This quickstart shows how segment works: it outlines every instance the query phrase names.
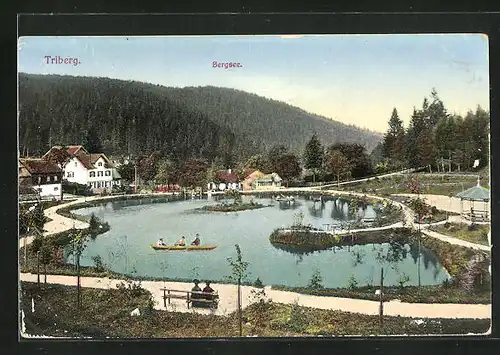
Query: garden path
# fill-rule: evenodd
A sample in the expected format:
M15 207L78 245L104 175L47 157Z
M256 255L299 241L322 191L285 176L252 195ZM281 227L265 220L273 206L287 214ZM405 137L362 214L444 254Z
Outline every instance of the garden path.
M487 319L491 318L491 305L477 304L432 304L404 303L397 300L384 302L384 316L397 316L419 318L468 318ZM274 302L285 304L292 304L296 303L301 306L310 307L320 309L339 310L347 312L358 313L370 315L378 315L379 309L379 302L366 300L336 297L307 295L278 290L274 290L269 287L264 287L265 293ZM237 310L237 286L226 284L210 284L219 293L220 299L219 308L212 313L216 315L227 315ZM164 310L161 287L178 290L190 290L194 284L181 282L141 281L142 287L150 291L156 302L155 309ZM104 289L115 288L122 280L103 278L81 277L81 287ZM181 300L172 300L172 304L166 309L181 312L192 312L208 314L213 312L205 309L187 309L186 303ZM75 286L76 282L76 276L47 275L47 283ZM256 300L252 298L252 290L261 291L262 289L249 286L242 286L242 307L246 307ZM37 278L36 274L21 273L21 281L36 282Z

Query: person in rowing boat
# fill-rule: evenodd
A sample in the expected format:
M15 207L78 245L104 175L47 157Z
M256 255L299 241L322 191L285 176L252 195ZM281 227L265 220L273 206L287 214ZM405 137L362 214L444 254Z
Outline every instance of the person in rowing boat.
M195 238L191 244L192 245L196 246L200 245L200 241L201 243L199 236L199 234L197 233Z
M158 242L157 240L157 245L160 246L164 246L165 244L163 240L163 238L159 238Z
M185 246L185 238L183 235L182 238L175 243L174 245L177 246Z

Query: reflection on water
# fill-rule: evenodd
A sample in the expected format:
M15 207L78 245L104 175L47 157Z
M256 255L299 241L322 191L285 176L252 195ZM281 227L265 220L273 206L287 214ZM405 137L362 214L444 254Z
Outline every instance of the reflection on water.
M195 209L211 204L221 203L222 198L184 200L167 203L149 203L134 201L118 201L92 208L86 208L74 212L87 215L92 213L110 223L111 230L89 243L82 259L84 265L91 265L93 256L99 255L113 270L142 276L190 279L194 277L202 279L220 280L231 274L227 258L235 255L234 245L239 243L244 260L249 262L250 281L260 278L264 284L280 284L292 286L306 286L315 268L320 271L325 287L346 287L351 273L357 279L360 285L365 284L382 265L389 268L385 281L386 285L396 284L400 274L404 272L410 276L410 284L417 284L419 254L421 261L420 280L423 285L441 283L448 276L435 257L424 248L412 245L400 245L392 243L337 247L322 251L271 245L268 237L275 228L290 226L294 221L294 217L300 210L304 215L303 223L320 228L350 219L347 203L341 199L329 198L319 201L296 196L294 203L279 203L267 197L257 197L243 196L244 202L254 201L270 207L233 213L202 212L190 213ZM149 246L161 237L170 245L184 235L189 243L196 233L200 233L202 244L217 244L217 249L201 252L169 251L155 251ZM375 213L371 205L359 209L358 214L368 218L375 218Z

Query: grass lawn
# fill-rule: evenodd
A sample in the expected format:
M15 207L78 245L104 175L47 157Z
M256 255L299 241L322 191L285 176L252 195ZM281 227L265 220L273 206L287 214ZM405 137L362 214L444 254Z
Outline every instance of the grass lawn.
M206 315L154 310L148 305L149 293L141 289L131 290L118 290L82 289L82 304L80 309L76 309L76 286L43 285L38 289L36 283L21 282L21 307L25 314L26 332L30 334L73 337L90 336L96 338L150 337L154 338L213 337L231 337L238 336L238 318L235 313L224 316ZM261 302L254 303L243 311L243 336L252 335L269 337L330 335L417 334L451 334L484 333L489 329L490 320L458 319L430 319L417 322L411 318L397 317L384 317L384 326L379 326L379 317L339 311L321 310L305 307L272 303L261 298ZM142 315L134 317L130 316L130 312L137 307ZM31 313L31 301L33 297L35 305L35 312Z
M463 177L459 176L455 177L447 176L427 176L418 174L421 185L421 193L423 194L454 195L477 184L477 180L472 177ZM403 193L410 193L408 186L408 181L411 175L403 175L385 178L372 180L355 184L341 185L338 190L372 193L374 190L376 194L385 195ZM489 184L482 181L482 186L489 188Z
M451 303L474 304L491 304L491 289L488 287L472 291L468 291L452 285L436 285L434 286L407 286L403 287L395 286L384 286L384 301L388 301L397 299L406 303ZM381 287L378 286L364 286L351 289L347 288L330 288L314 289L302 287L289 287L280 285L272 286L273 289L320 296L330 296L378 301L380 296L376 295L375 291Z
M488 245L488 237L487 235L490 229L490 225L475 225L474 230L469 230L469 225L465 224L449 223L443 224L445 225L432 226L429 228L433 231L467 241L484 245Z

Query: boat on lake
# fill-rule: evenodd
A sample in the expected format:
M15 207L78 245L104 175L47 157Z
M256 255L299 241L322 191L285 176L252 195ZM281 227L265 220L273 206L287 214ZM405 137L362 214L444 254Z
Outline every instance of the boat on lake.
M187 245L183 246L169 245L158 245L152 244L151 247L156 250L165 250L178 251L182 250L193 251L197 251L212 250L216 248L216 245Z
M295 200L293 196L279 196L275 198L276 201L281 202L294 202L294 200Z

